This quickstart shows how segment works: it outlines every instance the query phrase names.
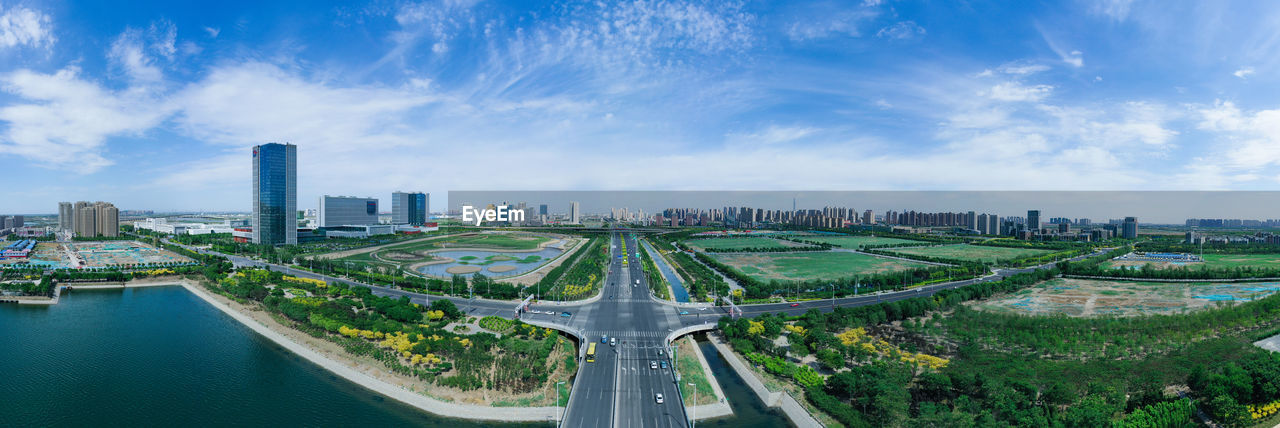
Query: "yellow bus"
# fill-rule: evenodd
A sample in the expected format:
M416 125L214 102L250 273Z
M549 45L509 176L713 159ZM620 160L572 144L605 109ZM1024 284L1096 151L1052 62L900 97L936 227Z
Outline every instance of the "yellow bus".
M590 343L587 353L586 362L595 362L596 347L597 343L593 342Z

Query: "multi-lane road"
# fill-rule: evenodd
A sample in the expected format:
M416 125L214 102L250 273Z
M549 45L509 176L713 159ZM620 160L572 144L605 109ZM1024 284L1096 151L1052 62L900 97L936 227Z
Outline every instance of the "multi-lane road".
M609 270L603 286L601 299L594 304L579 308L584 320L590 320L582 329L587 343L596 342L597 350L594 363L583 361L573 388L563 426L568 427L680 427L688 425L676 383L666 336L685 325L675 307L657 303L653 298L638 255L639 243L632 234L614 232L612 237ZM660 404L656 398L659 393L663 399ZM609 345L609 339L616 341L616 345Z

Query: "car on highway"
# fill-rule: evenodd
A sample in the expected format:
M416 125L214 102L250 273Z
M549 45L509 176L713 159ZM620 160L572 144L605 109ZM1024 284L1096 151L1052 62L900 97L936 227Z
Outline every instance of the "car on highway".
M561 315L563 317L571 317L571 313L569 312L562 312Z
M797 303L794 303L789 306L791 307L796 307L801 306Z
M665 361L660 361L660 368L665 369L668 367L667 362Z
M603 335L600 343L607 343L608 341L608 337Z
M679 315L687 315L690 313L687 311L683 311L679 312Z
M655 393L655 400L657 404L662 404L664 403L664 399L662 394L661 393L657 393L656 395Z
M609 341L610 346L616 346L617 340L616 342L616 337L614 338L610 338L610 343Z
M650 368L653 369L657 369L657 363L654 361L650 361Z

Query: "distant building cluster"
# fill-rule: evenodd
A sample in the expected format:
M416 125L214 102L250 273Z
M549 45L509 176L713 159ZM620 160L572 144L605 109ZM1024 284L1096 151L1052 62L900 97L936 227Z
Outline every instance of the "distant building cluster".
M1257 232L1251 235L1207 235L1203 232L1195 231L1187 231L1184 236L1184 243L1197 245L1202 244L1257 244L1280 245L1280 234L1276 234L1271 232Z
M269 245L287 245L330 238L361 238L398 232L417 233L439 229L437 224L428 222L429 195L421 192L392 192L392 215L385 218L381 215L378 198L369 197L339 196L324 195L320 197L318 210L297 211L297 173L296 168L297 146L292 144L269 143L253 147L252 212L248 225L229 225L235 241ZM310 227L302 228L298 224L313 216L315 220Z
M1280 227L1280 219L1255 220L1237 219L1195 219L1186 219L1185 225L1188 227L1207 228L1257 228L1264 227L1273 228Z
M59 202L59 230L68 231L79 237L118 237L120 232L119 223L120 212L113 204L106 202L92 202L81 201L73 203L65 202Z
M22 215L12 215L10 216L0 216L0 236L15 235L19 237L34 237L43 236L47 233L45 228L37 227L25 227L25 217Z

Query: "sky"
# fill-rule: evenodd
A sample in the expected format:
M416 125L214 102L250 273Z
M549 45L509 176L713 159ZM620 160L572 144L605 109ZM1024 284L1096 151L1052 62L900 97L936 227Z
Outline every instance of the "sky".
M270 141L298 144L298 207L310 209L321 194L380 197L386 206L395 190L430 192L433 210L444 209L448 190L1272 190L1280 185L1280 2L1061 1L1048 2L780 1L501 2L472 0L343 2L299 1L193 3L164 1L105 2L0 0L0 163L6 168L0 213L55 213L58 200L106 200L124 209L241 211L250 209L251 146Z

